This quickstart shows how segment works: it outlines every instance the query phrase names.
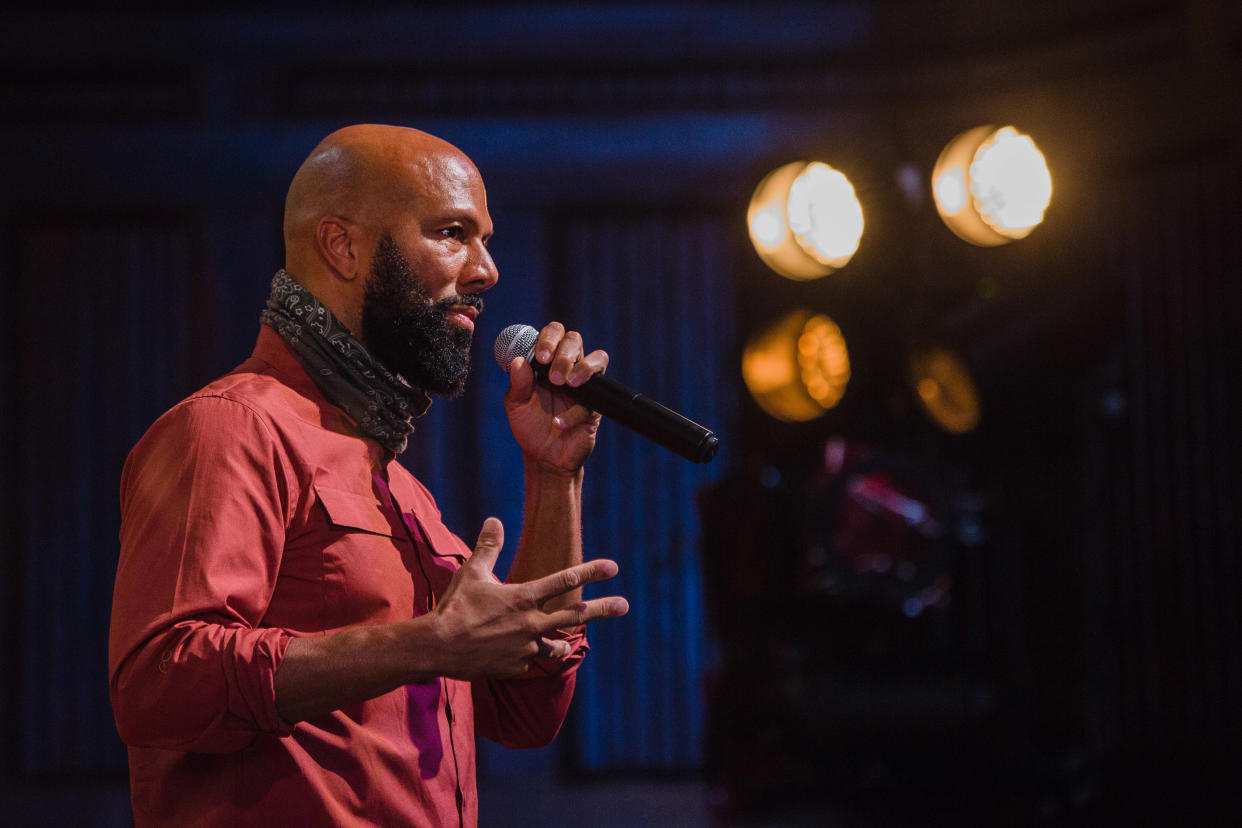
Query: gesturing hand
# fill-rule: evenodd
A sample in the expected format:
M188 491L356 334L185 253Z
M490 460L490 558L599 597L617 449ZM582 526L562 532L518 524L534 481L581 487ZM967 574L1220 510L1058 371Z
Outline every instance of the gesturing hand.
M567 396L536 382L532 368L524 358L515 358L509 369L510 387L505 396L505 406L513 433L527 459L537 462L542 468L564 474L577 473L594 447L600 416L584 406L576 404ZM535 347L534 360L548 366L548 381L554 386L580 386L595 374L604 372L608 363L608 354L600 349L585 354L582 337L575 331L568 331L558 322L551 322L540 331Z
M468 680L511 677L523 674L535 656L565 657L569 654L567 642L547 638L554 630L574 627L594 620L623 616L628 610L628 601L616 596L583 601L562 610L544 610L546 602L589 583L610 578L619 570L613 561L602 559L586 562L526 583L502 584L492 573L503 542L503 525L494 517L485 520L472 557L457 571L433 613L441 640L445 643L447 666L443 674L453 678Z

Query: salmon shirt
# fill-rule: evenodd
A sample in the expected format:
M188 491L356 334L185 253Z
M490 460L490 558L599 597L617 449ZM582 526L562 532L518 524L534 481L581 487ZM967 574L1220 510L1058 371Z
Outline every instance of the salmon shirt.
M273 680L292 637L327 635L350 626L393 623L429 612L472 550L444 526L432 495L387 450L358 431L348 416L324 397L279 334L262 326L252 358L168 411L145 434L127 458L121 481L121 548L112 609L109 661L111 697L119 733L128 746L132 803L136 826L449 826L477 824L474 733L511 747L540 747L553 739L564 720L587 644L581 627L561 634L573 645L567 659L536 659L522 678L472 683L438 677L290 726L277 715Z

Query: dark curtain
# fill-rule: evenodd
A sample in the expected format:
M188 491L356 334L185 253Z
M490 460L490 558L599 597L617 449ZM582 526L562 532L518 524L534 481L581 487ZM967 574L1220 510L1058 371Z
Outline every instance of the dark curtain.
M1131 174L1110 204L1109 274L1122 286L1126 322L1114 358L1097 376L1086 446L1088 545L1089 738L1094 748L1127 775L1180 762L1207 763L1191 790L1206 795L1219 750L1235 752L1242 741L1242 624L1237 592L1242 579L1239 551L1242 476L1238 468L1238 430L1242 409L1233 339L1242 328L1242 238L1242 179L1236 159L1209 156Z
M610 351L611 376L713 430L721 437L721 454L709 465L695 465L605 421L585 488L585 546L588 557L611 557L622 569L613 586L631 602L631 614L621 621L595 625L589 634L594 650L583 665L573 716L577 770L589 772L623 768L686 769L701 764L704 721L702 682L708 655L698 556L700 530L695 500L698 490L721 476L732 454L737 402L734 330L735 305L733 244L737 222L698 213L656 209L640 213L585 211L553 221L553 238L563 240L555 273L570 274L564 293L552 295L566 319Z
M118 485L122 464L131 445L160 412L189 388L196 325L196 259L190 220L150 215L127 218L83 216L27 219L15 232L16 277L10 281L15 312L8 327L13 392L4 408L4 433L15 436L10 477L14 485L6 553L5 636L13 669L5 676L13 771L23 775L94 775L125 771L125 756L113 726L106 681L107 636L111 591L117 557Z

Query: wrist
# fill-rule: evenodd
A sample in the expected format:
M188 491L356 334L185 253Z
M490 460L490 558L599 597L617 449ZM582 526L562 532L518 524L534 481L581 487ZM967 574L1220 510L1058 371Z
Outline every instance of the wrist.
M528 490L532 485L539 486L559 486L580 487L584 476L584 470L581 466L575 469L566 469L531 458L524 458L524 475Z
M392 625L389 629L393 646L388 650L394 657L391 667L400 685L415 683L447 674L447 665L438 660L450 650L444 644L445 640L441 615L437 610L426 614Z

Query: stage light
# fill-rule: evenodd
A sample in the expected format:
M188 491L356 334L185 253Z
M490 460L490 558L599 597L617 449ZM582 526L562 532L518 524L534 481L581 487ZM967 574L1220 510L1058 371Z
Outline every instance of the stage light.
M826 275L846 265L857 250L864 226L862 210L852 185L843 173L822 162L793 162L772 171L756 186L748 210L748 224L751 240L761 259L777 273L794 280L810 280Z
M850 365L845 340L838 326L827 316L800 309L788 314L768 328L751 337L743 353L742 372L747 389L763 410L777 419L787 422L803 422L815 419L837 404L843 395L850 376Z
M1026 237L1040 222L1051 200L1052 182L1045 158L1031 138L1012 127L982 126L962 133L952 140L941 153L933 170L932 189L938 211L948 227L962 239L980 246L995 246Z
M981 418L980 398L969 370L963 360L949 349L937 345L916 350L909 358L909 378L919 404L930 419L939 427L952 434L964 434L976 428Z

